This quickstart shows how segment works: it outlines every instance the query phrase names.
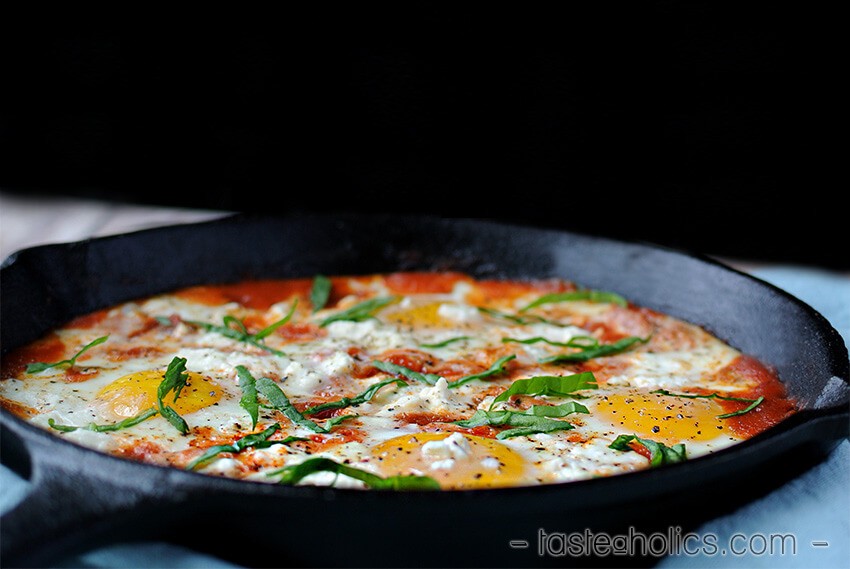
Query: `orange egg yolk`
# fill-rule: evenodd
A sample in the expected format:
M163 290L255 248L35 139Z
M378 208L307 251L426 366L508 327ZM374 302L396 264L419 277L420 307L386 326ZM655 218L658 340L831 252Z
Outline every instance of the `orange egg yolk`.
M440 302L429 302L429 303L421 304L387 313L384 317L386 321L399 325L406 325L416 327L447 327L457 324L443 318L439 314Z
M706 441L714 438L721 434L729 434L729 430L724 428L723 420L716 417L724 412L720 405L710 399L695 399L636 392L632 393L606 395L597 405L595 412L607 418L620 432L637 435L641 437L671 444L690 441Z
M393 438L376 446L373 451L385 475L425 475L434 478L443 488L452 489L487 488L520 485L526 475L526 462L520 454L497 440L459 433L416 433Z
M163 371L148 370L129 374L121 377L101 389L95 397L96 403L101 410L118 417L132 417L147 409L157 405L157 389L163 378ZM221 388L207 378L195 372L187 372L189 377L185 386L175 402L173 392L170 392L163 401L181 415L191 413L213 404L222 397Z

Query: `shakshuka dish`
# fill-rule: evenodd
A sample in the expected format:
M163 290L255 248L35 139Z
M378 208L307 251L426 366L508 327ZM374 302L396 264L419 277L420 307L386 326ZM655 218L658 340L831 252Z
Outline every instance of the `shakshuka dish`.
M797 411L776 373L699 326L630 302L615 291L588 289L566 279L483 279L460 273L400 272L364 275L318 275L297 279L259 280L185 288L127 302L78 317L32 343L3 355L0 404L6 411L71 442L122 458L216 476L279 484L383 490L456 490L541 485L616 475L691 460L750 438Z

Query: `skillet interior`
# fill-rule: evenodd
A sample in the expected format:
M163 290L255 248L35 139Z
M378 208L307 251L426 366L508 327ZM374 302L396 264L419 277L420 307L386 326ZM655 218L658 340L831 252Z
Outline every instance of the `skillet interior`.
M813 309L774 287L697 255L593 236L474 220L392 216L306 215L288 218L238 215L223 220L155 229L71 244L39 247L19 252L6 260L0 275L3 295L0 328L3 354L75 316L133 298L192 284L226 282L252 277L308 277L314 274L359 274L392 270L445 269L464 271L479 277L565 277L587 287L615 290L638 303L700 325L737 348L773 366L804 411L764 434L718 453L666 468L602 479L544 487L422 494L400 494L273 486L220 479L116 459L84 449L33 428L3 411L3 463L30 477L36 489L31 499L2 519L3 559L38 565L80 546L90 547L107 539L147 538L170 539L218 554L240 565L311 565L416 566L423 565L508 566L570 563L569 559L538 556L534 545L538 531L615 531L629 527L688 527L766 492L821 459L848 433L848 364L846 347L837 332ZM234 547L233 543L255 543L260 535L281 547ZM612 564L612 559L578 558L577 565ZM510 540L528 540L529 549L510 549Z

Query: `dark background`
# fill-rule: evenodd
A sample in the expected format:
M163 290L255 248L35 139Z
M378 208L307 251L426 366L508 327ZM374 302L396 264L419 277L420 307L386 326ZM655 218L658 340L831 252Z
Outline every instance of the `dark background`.
M849 268L846 208L835 202L842 191L830 173L838 155L828 134L833 128L836 69L830 66L831 51L811 22L835 17L774 4L678 4L661 2L609 7L599 13L564 16L544 12L489 21L476 14L462 18L442 5L418 5L416 34L395 22L395 41L384 41L341 16L334 26L305 17L245 26L188 24L134 29L116 23L82 31L73 26L17 34L7 18L3 96L0 123L0 188L13 193L86 196L138 203L235 210L293 212L313 210L407 212L503 219L657 243L721 256Z

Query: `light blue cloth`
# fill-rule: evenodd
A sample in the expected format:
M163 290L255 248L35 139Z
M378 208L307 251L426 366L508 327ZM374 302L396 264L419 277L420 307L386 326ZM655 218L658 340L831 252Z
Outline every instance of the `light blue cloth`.
M828 459L781 488L727 516L710 521L694 532L701 539L711 539L719 548L714 555L678 555L662 559L658 566L665 569L705 567L763 567L850 568L850 441L844 441ZM803 267L772 267L753 270L752 274L785 290L807 303L824 315L839 332L847 344L850 337L850 278L829 272ZM57 567L233 568L230 563L203 554L167 544L142 542L137 544L118 544L97 549L63 561ZM4 467L0 467L0 512L6 512L26 496L30 484ZM780 538L773 538L775 552L771 554L768 543L772 534L792 536L795 553L791 552L792 542L785 538L785 554L780 553ZM749 547L756 552L740 555L732 553ZM726 556L719 552L728 546ZM812 545L823 541L829 545Z

